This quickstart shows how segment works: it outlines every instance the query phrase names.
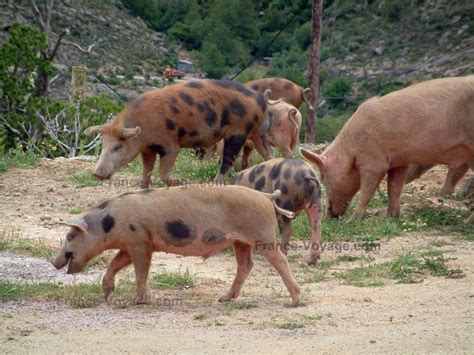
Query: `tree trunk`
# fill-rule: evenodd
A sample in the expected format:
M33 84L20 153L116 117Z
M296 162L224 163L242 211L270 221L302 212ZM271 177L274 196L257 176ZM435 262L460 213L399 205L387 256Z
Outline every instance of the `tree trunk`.
M319 96L319 83L320 61L320 48L321 40L322 18L322 4L323 0L313 0L312 19L312 37L310 57L309 78L310 96L309 94L310 101L313 107L309 107L308 110L306 125L305 141L308 143L315 143L317 112Z

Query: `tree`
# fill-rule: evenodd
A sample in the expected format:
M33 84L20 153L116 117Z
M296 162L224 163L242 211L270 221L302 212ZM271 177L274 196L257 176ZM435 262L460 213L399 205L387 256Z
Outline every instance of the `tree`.
M321 34L322 24L322 0L313 0L312 19L312 37L310 53L309 81L310 93L310 101L312 105L308 110L306 125L305 141L309 143L315 143L315 129L317 118L317 114L319 91L320 54Z
M200 65L203 71L206 72L209 78L220 79L226 73L226 69L225 58L220 52L215 44L210 42L205 42L201 51L199 55Z
M49 43L51 43L51 28L50 24L51 20L52 9L54 5L54 0L45 0L44 4L41 10L37 5L35 0L31 0L32 9L39 29L46 37ZM41 66L37 68L38 72L35 84L35 89L34 96L38 97L46 95L49 85L49 76L52 72ZM65 35L68 34L68 30L64 29L58 36L54 45L50 47L41 50L41 55L45 61L52 62L55 57Z

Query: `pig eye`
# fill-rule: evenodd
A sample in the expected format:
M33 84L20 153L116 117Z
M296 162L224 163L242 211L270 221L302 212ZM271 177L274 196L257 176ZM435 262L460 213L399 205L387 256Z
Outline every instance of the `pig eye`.
M74 238L74 234L71 233L66 236L67 240L68 241L72 241Z
M122 144L119 144L113 147L113 152L115 152L121 149L123 146Z

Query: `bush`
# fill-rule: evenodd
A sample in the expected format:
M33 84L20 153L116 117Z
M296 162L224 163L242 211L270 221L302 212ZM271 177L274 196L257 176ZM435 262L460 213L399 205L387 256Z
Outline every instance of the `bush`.
M350 115L349 113L344 113L336 116L330 115L318 119L316 129L316 139L317 143L322 143L329 142L333 141L348 119L349 119Z
M331 81L326 82L323 88L323 98L327 99L328 103L334 107L346 105L348 101L347 95L351 93L352 91L353 82L352 79L345 77L339 77Z

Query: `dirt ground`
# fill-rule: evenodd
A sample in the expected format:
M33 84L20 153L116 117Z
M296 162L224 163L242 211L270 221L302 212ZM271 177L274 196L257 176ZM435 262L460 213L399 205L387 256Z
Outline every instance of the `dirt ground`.
M430 233L414 233L382 241L380 250L369 254L377 261L385 261L403 251L425 246L435 240L449 242L440 248L450 260L450 266L462 268L465 278L427 277L423 282L415 284L397 284L392 281L381 287L359 287L343 285L340 280L330 274L321 282L304 282L310 269L305 263L308 253L304 251L291 252L290 264L302 290L302 304L297 308L289 307L289 295L277 273L261 256L255 254L255 264L235 305L219 304L216 300L230 288L236 269L234 257L226 252L206 260L165 254L154 254L153 269L171 271L189 270L196 279L195 287L160 291L156 295L159 305L119 307L102 303L92 308L74 308L65 302L35 301L10 301L0 304L0 353L50 352L137 352L208 353L226 352L245 353L325 353L438 352L472 353L474 346L474 243L434 232ZM69 178L73 173L92 168L94 163L80 160L57 159L53 161L44 161L32 168L12 169L0 177L0 230L16 238L41 240L58 247L67 229L59 223L79 211L133 187L108 185L78 188ZM104 274L106 268L97 266L75 276L66 275L64 270L56 271L47 260L0 251L0 279L68 283L96 281ZM402 199L409 200L414 195L433 200L433 203L459 203L452 200L439 201L434 193L442 186L446 170L440 166L408 188ZM345 263L337 266L335 271L353 268L356 263ZM323 260L334 259L338 254L333 251L323 253ZM132 275L130 267L125 273ZM122 173L121 177L133 177Z

